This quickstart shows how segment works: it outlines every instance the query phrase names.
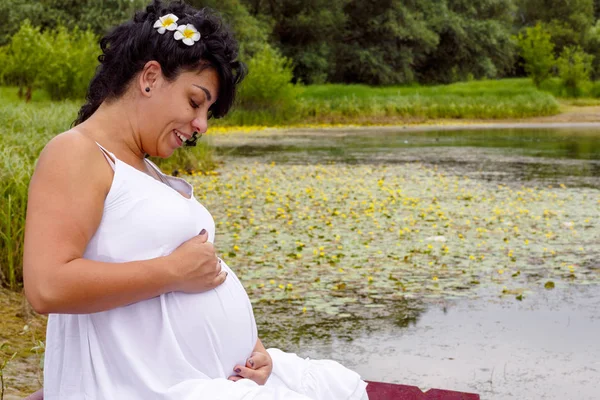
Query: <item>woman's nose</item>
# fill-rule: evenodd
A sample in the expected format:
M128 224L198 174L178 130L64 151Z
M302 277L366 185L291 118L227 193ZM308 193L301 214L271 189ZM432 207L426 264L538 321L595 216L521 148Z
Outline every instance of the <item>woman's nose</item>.
M205 115L201 115L203 116L198 116L192 120L192 129L200 134L202 134L206 132L208 127L207 119Z

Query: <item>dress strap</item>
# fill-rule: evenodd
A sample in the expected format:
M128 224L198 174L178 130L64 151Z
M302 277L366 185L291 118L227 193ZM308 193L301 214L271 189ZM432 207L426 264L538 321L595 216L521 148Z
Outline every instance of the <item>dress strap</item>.
M97 142L94 142L98 145L104 156L114 171L115 169L116 158L113 153L112 153L107 150Z
M144 158L144 160L156 173L158 175L166 176L160 169L159 167L150 160L148 158Z

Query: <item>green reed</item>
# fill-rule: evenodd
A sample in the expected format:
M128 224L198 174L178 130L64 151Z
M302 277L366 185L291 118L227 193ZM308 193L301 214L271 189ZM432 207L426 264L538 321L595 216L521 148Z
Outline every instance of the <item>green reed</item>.
M362 85L328 84L296 87L296 101L292 106L275 110L249 110L237 109L226 120L217 122L218 125L268 125L313 124L358 124L399 123L440 119L505 119L552 115L559 112L559 104L553 95L535 88L528 79L502 79L504 80L464 82L449 85L373 87Z
M519 118L556 114L559 110L559 104L552 95L538 90L530 84L528 80L520 79L506 79L499 81L487 81L465 82L448 85L435 86L387 87L369 87L362 85L322 85L306 87L299 96L302 115L319 120L338 120L343 121L355 119L382 119L396 117L410 119L496 119Z

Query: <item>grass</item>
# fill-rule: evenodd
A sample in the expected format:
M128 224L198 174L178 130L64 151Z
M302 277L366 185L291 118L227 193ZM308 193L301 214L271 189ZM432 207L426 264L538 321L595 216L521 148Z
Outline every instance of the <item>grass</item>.
M353 85L345 87L341 85L325 85L306 88L305 92L300 95L305 113L316 116L335 115L339 117L358 117L363 113L380 117L392 117L396 116L429 119L447 118L490 119L518 118L556 114L559 110L558 102L550 95L536 89L525 79L506 79L499 81L488 81L466 82L440 86L420 87L422 86L373 88L360 85Z
M527 79L502 79L504 80L466 82L435 86L385 87L371 87L364 85L352 85L330 84L299 87L295 108L275 112L266 110L252 113L242 110L237 110L223 123L230 125L264 125L341 123L366 124L378 123L421 122L433 119L495 119L522 118L557 114L560 109L558 101L550 94L539 90Z

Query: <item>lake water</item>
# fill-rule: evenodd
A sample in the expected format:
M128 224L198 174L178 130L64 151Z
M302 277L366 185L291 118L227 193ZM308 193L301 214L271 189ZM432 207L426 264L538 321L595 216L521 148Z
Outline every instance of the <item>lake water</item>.
M422 131L412 131L400 128L382 128L381 132L371 128L367 130L355 129L335 129L316 132L312 130L290 130L286 133L274 135L269 132L246 135L223 136L213 140L221 154L234 157L242 155L288 164L340 162L351 164L369 163L394 164L409 162L421 162L442 167L451 172L468 174L482 179L514 184L533 180L548 184L567 183L571 186L600 188L600 128L594 129L510 129Z
M357 309L348 308L340 318L313 318L290 326L268 318L270 314L277 315L280 304L270 305L266 302L255 308L258 321L269 326L261 329L265 344L315 358L332 358L359 372L365 379L414 385L423 388L439 388L480 393L482 399L600 399L600 287L594 277L600 272L600 234L600 130L562 129L457 130L414 132L399 128L371 129L292 130L283 133L261 132L251 135L226 135L210 138L228 166L246 163L298 166L315 164L345 166L350 175L360 165L380 167L423 165L445 175L467 177L475 183L501 185L517 189L565 187L574 202L582 195L587 199L582 205L586 220L581 239L567 239L560 244L566 249L586 244L584 274L561 280L555 276L556 289L546 290L542 283L528 290L525 297L501 295L491 286L469 289L467 296L457 298L447 291L433 297L409 296L397 298L373 318L367 318ZM564 264L575 263L579 256L571 254ZM527 279L541 279L539 270ZM571 212L571 218L578 224L576 212Z

